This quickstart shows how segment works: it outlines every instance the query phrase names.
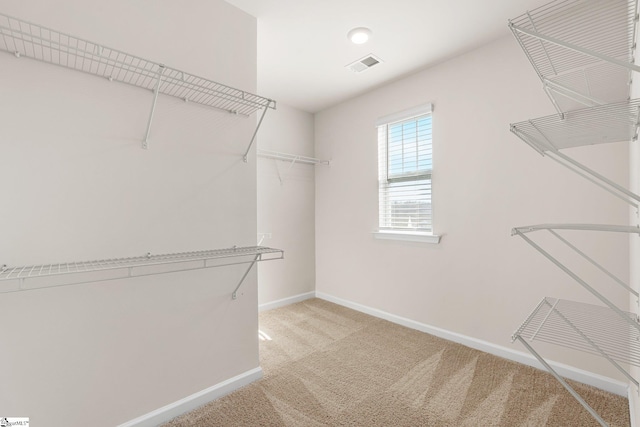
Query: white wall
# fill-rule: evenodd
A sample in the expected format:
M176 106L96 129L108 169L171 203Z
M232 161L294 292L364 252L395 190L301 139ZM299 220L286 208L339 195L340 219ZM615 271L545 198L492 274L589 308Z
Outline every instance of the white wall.
M509 124L555 112L531 66L513 38L505 37L460 57L392 83L316 114L316 156L333 158L331 169L316 170L316 291L509 348L511 335L543 297L550 296L593 303L597 300L520 239L509 235L513 226L556 222L623 224L627 222L628 207L605 192L548 159L543 158L509 132ZM374 240L371 234L377 227L377 145L374 121L379 117L427 102L434 102L433 180L435 233L445 235L439 245ZM625 236L566 235L622 278L628 278L628 253ZM623 184L628 179L627 144L572 150L572 155ZM569 353L557 347L539 346L541 353L550 359L617 378L621 377L606 363L582 354ZM629 301L625 292L608 285L597 288L623 307ZM596 278L594 271L578 269L589 280ZM515 343L512 348L526 351Z
M149 91L0 52L0 148L0 180L3 184L0 218L4 228L0 242L0 263L12 266L121 257L254 245L256 233L256 161L241 161L256 122L160 95L151 134L150 150L140 149L153 97ZM239 299L232 302L230 294L247 266L237 266L0 295L0 347L0 410L3 416L29 416L33 425L62 426L114 426L258 367L256 271L248 276ZM222 1L119 0L101 3L70 0L55 2L39 1L3 1L2 12L253 92L256 88L256 19Z
M260 264L258 275L259 280L258 299L261 306L270 304L284 299L315 291L315 193L314 168L327 166L317 166L276 160L258 157L258 234L268 234L261 244L285 250L285 257L283 261L264 263ZM280 103L276 111L269 111L260 129L258 144L260 149L310 157L314 156L314 119L313 115Z

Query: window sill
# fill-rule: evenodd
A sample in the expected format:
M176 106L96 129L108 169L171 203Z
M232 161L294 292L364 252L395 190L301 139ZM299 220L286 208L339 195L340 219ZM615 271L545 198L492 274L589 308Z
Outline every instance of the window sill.
M437 235L433 234L412 232L390 231L378 231L373 233L373 235L376 239L389 240L408 241L425 243L434 244L439 244L441 239L441 235Z

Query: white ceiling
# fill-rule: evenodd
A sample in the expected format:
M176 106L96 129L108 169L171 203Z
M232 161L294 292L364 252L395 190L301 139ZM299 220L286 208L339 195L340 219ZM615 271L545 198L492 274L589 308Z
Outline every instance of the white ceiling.
M256 17L258 24L258 94L300 109L314 113L385 83L453 57L500 37L509 35L508 20L536 7L546 4L548 0L225 0ZM371 53L385 62L359 74L346 69L346 65ZM346 37L348 30L364 25L374 31L371 40L363 45L352 44Z

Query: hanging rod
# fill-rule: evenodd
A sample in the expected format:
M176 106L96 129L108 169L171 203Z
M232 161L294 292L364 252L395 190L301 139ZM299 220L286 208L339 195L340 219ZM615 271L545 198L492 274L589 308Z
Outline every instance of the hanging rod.
M531 343L536 341L549 343L603 357L634 384L638 387L639 383L620 363L640 367L640 333L637 328L630 327L630 323L611 310L605 307L545 297L512 336L512 342L518 339L602 426L608 425L556 371L536 352ZM637 324L639 319L636 314L624 312L624 316L633 324Z
M592 105L588 99L598 99L603 103L620 101L628 98L630 87L631 71L640 71L640 67L633 64L637 23L637 0L603 1L581 0L558 0L527 12L509 21L510 28L546 88L549 81L553 87L546 91L559 113Z
M267 109L276 109L275 101L207 79L155 62L67 34L0 13L0 50L14 54L17 58L25 57L79 71L149 90L154 93L152 107L142 148L146 149L158 93L175 97L238 115L249 116L259 110L263 110L262 119ZM249 149L261 124L261 120L249 144Z
M567 112L561 117L557 115L552 115L511 124L510 128L512 132L540 154L548 157L589 180L619 198L637 208L640 201L640 196L596 172L570 157L559 151L563 149L591 145L637 140L640 123L640 99L634 99L620 102L596 106Z
M289 161L293 163L298 163L314 165L329 165L331 161L327 160L322 160L310 157L292 154L285 153L276 151L258 149L257 153L260 157L272 159L285 161Z
M250 264L233 293L233 298L236 299L236 293L251 268L256 262L283 259L285 254L283 250L259 246L252 247L235 247L222 249L153 255L149 253L144 256L125 258L116 258L101 260L25 266L21 267L9 267L5 265L0 267L0 293L24 291L52 287L82 284L95 282L201 269L240 264ZM104 271L114 271L107 277L98 277L91 279L87 279L80 273L92 273ZM51 283L44 283L36 279L47 277L61 277L61 281L55 280ZM148 269L162 265L169 267L160 270ZM7 285L3 287L2 282L15 282L14 286ZM28 281L33 281L32 285L26 286Z

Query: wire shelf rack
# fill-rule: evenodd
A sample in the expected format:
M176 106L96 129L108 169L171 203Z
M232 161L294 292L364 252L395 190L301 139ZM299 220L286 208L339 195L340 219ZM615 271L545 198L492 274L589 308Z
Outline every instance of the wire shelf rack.
M630 71L640 71L633 63L637 25L637 0L558 0L527 12L509 21L509 26L543 83L545 90L559 113L586 106L620 101L628 98L630 87Z
M249 263L251 268L256 262L280 259L284 259L284 250L259 246L252 247L236 247L221 249L153 255L149 254L137 257L104 259L100 260L12 267L0 266L0 283L4 281L18 281L18 287L0 287L0 292L11 292L44 288L53 286L51 284L38 282L35 286L24 287L25 281L33 279L56 276L64 276L64 280L55 282L55 286L60 286L151 275L158 274ZM81 279L73 279L81 273L92 273L109 270L115 271L106 278L98 275L94 280L83 275ZM149 269L144 267L154 267L168 264L169 268L160 270Z
M313 165L329 165L331 161L327 160L323 160L311 157L285 153L276 151L258 149L257 154L260 157L291 162L294 163L299 163Z
M510 128L513 133L539 153L548 157L595 183L619 198L637 208L640 197L622 186L597 173L583 164L560 152L564 149L590 145L637 140L640 123L640 99L636 99L579 109L567 112L562 116L552 115L511 124Z
M616 312L606 307L546 297L538 305L512 336L512 341L518 340L602 426L609 426L604 420L553 368L533 347L533 342L544 342L603 357L637 387L639 383L627 369L628 365L640 367L640 330L632 325L638 325L639 318L636 314L625 312L623 318Z
M520 337L530 342L539 341L553 344L608 358L620 363L629 364L640 367L640 331L632 326L615 312L606 307L546 297L538 305L514 334L513 339ZM639 319L636 314L625 312L625 316L633 322L637 323Z
M0 13L0 49L13 54L18 57L25 57L79 71L153 91L185 100L232 113L248 116L259 110L276 109L275 101L201 77L152 61L90 41ZM150 118L145 141L147 140L151 122Z

